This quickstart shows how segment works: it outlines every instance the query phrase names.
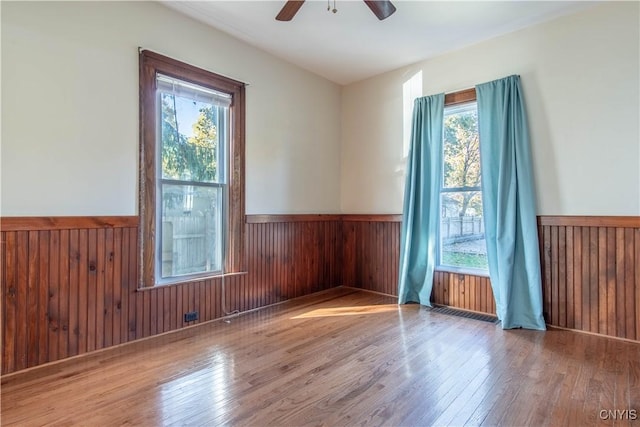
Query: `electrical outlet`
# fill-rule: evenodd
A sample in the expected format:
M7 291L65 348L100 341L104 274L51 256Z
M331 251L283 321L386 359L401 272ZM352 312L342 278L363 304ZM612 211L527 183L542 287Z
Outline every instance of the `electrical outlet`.
M190 322L198 320L198 312L196 311L191 311L193 312L188 312L184 314L184 321L186 322Z

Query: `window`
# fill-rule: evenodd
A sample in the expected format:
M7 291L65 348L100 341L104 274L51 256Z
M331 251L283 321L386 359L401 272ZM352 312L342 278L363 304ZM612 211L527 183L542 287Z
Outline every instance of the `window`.
M244 84L148 51L140 53L141 139L140 162L140 208L141 286L151 286L240 271L243 245L244 201Z
M479 271L487 272L488 267L487 262L483 220L479 137L477 123L477 106L473 92L473 101L461 103L445 101L443 147L442 184L440 194L440 204L441 216L439 234L439 265L445 269Z

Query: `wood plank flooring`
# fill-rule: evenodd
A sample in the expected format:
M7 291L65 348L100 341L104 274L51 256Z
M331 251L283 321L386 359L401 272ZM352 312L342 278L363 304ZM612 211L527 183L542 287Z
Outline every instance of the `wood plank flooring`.
M394 298L350 288L338 288L238 316L229 323L217 321L2 377L1 400L2 425L77 425L100 426L121 425L276 426L321 425L332 426L355 425L415 426L436 425L624 425L640 425L640 344L560 330L541 332L522 330L504 331L494 324L435 313L415 305L396 306Z

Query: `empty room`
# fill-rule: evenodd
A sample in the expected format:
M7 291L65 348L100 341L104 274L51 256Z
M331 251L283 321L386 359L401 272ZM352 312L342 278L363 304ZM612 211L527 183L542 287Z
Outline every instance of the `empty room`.
M633 1L405 1L318 0L300 1L1 1L0 369L0 423L4 426L76 425L311 426L533 426L640 425L640 3Z

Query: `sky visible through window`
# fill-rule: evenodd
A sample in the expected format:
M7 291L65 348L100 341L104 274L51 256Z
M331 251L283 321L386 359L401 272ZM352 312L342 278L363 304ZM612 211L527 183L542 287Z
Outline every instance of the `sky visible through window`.
M195 101L186 97L175 96L176 108L176 113L179 132L189 138L190 137L194 136L193 127L197 120L201 109L210 105L211 104Z

